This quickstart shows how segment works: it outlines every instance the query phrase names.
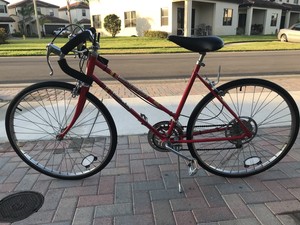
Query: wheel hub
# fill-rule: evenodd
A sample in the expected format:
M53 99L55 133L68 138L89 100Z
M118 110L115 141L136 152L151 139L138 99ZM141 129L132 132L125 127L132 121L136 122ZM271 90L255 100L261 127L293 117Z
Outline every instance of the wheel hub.
M249 138L245 137L247 138L236 140L230 140L230 142L236 145L241 145L250 142L255 136L257 132L258 126L257 128L257 123L252 118L248 117L240 117L240 119L241 121L252 134L253 135ZM240 125L239 125L238 121L234 120L232 120L228 125L226 131L225 129L225 133L226 137L233 137L238 136L243 134L244 132Z

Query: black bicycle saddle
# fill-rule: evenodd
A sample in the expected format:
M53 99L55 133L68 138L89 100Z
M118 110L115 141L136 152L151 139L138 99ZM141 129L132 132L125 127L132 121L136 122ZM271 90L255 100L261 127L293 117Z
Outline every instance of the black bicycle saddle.
M224 45L224 43L222 39L216 36L210 36L192 37L188 37L172 35L168 35L168 40L169 40L184 48L194 52L202 53L215 51L222 48Z

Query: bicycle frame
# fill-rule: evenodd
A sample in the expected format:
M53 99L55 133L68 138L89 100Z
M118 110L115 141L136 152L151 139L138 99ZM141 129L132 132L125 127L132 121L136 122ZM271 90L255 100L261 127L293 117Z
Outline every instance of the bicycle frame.
M108 66L99 61L96 54L92 54L88 57L87 64L86 75L92 77L93 81L99 85L103 90L120 104L124 108L152 132L163 141L169 141L172 143L184 143L207 142L223 141L228 140L228 141L247 138L246 137L250 138L252 134L235 113L224 101L213 85L212 85L199 75L200 69L203 64L203 60L206 54L203 52L197 62L177 108L175 113L171 111L148 95L108 68ZM177 140L171 140L170 138L182 111L196 78L198 78L208 89L221 103L232 115L240 125L244 133L237 136L217 138L208 138L187 140L185 133ZM115 79L128 89L133 91L138 96L152 104L157 108L167 114L172 118L170 122L169 128L166 134L162 134L155 128L141 115L132 108L128 106L125 102L101 81L98 77L93 74L95 67L98 67ZM85 95L89 90L89 86L82 86L80 92L78 103L74 117L69 125L58 137L62 139L71 128L79 116L84 106L86 98ZM217 128L215 129L207 130L205 133L218 132L227 128ZM198 134L204 133L203 130Z

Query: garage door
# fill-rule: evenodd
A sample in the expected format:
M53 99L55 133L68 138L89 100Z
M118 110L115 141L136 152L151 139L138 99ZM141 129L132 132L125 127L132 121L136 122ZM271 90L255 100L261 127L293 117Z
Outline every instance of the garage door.
M64 27L64 25L45 25L45 30L46 34L52 34L54 30L58 29L56 28Z

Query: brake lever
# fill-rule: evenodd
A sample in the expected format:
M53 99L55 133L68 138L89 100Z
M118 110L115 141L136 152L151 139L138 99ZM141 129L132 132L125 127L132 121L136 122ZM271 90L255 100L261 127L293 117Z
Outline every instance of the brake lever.
M52 66L50 62L50 54L53 53L56 55L61 55L61 51L59 47L55 46L53 43L49 43L49 45L48 43L46 47L47 49L47 63L50 69L50 73L49 73L51 77L53 74L53 70Z
M53 70L52 66L50 62L50 57L49 59L51 52L50 48L50 44L51 43L47 44L46 48L47 46L47 63L49 67L50 71L49 75L50 74L51 77L53 74Z

